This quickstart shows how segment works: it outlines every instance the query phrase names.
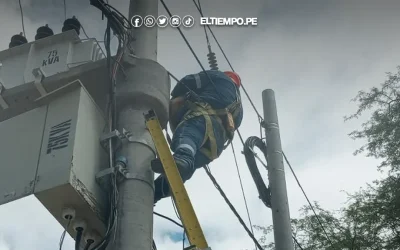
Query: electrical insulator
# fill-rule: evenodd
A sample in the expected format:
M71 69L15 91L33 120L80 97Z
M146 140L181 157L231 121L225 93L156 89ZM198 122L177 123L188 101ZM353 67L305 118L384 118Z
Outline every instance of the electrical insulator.
M47 24L44 26L42 26L37 29L37 34L35 36L35 40L37 40L50 36L54 35L53 30L50 28L49 28Z
M80 34L81 25L77 18L74 15L73 17L65 20L63 24L62 31L63 32L70 30L75 30L78 35Z
M219 70L216 57L215 53L210 51L211 52L207 54L208 59L210 67L213 70Z
M22 33L18 34L17 34L11 37L11 42L9 44L9 48L15 47L23 44L27 43L27 39L22 35Z

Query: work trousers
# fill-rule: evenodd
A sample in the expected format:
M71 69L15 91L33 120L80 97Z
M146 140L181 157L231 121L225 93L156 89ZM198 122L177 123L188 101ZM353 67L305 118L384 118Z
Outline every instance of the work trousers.
M191 178L196 170L211 162L212 161L199 150L203 147L209 148L209 144L208 140L203 146L202 144L206 134L206 125L204 117L200 116L199 117L195 117L181 123L177 128L172 138L171 149L174 153L173 155L177 163L178 169L181 175L183 182L185 182ZM170 196L170 188L165 176L161 174L155 181L155 196L154 198L155 202L163 198ZM217 155L219 156L222 152L225 143L223 127L219 124L215 118L211 117L214 134L217 144Z

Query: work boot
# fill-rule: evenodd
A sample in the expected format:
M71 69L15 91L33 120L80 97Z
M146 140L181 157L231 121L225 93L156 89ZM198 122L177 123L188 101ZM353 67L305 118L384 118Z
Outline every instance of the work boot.
M174 157L174 159L181 176L184 175L186 175L191 172L191 167L187 161ZM157 159L152 160L151 165L152 170L156 173L160 174L164 174L165 173L164 170L161 160L159 158L155 158Z
M159 174L163 174L164 172L163 166L161 160L158 158L157 158L151 161L151 168L155 173Z

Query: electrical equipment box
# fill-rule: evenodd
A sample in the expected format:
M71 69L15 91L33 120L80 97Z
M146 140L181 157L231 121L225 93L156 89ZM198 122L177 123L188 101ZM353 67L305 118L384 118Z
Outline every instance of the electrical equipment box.
M77 79L75 86L47 104L0 123L0 156L1 162L0 185L0 204L8 202L34 193L39 200L61 224L65 224L62 214L63 208L68 207L75 208L76 216L86 220L88 227L95 230L101 235L105 233L105 222L108 201L106 192L96 183L95 174L108 167L108 154L102 147L99 139L106 128L106 122L102 112L85 89ZM73 228L69 234L74 235Z
M0 52L0 122L43 105L43 103L38 103L37 99L47 96L54 91L79 78L84 86L90 93L97 105L104 111L106 108L106 98L109 88L107 84L104 84L108 79L106 67L106 61L99 45L95 39L87 39L81 40L74 30L70 30L65 32L14 47Z

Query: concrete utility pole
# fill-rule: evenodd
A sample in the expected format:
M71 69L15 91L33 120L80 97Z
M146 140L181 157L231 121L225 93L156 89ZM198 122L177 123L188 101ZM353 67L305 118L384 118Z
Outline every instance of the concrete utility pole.
M152 246L153 232L154 181L154 174L150 167L151 160L155 159L156 153L152 139L145 126L144 114L151 109L155 110L162 125L166 123L168 115L168 108L170 89L170 83L167 71L156 62L157 56L157 25L149 29L143 25L138 28L132 28L133 40L130 46L134 51L134 55L124 55L123 62L124 73L119 74L116 86L117 112L117 128L120 133L125 129L128 133L128 140L123 141L121 148L117 151L116 156L124 156L127 160L127 174L125 179L119 186L119 200L118 209L119 213L115 244L112 244L113 250L151 250ZM129 10L129 21L134 15L139 15L144 19L147 15L158 16L158 0L131 0Z
M269 170L268 172L271 191L271 199L273 223L275 244L276 250L294 250L294 244L293 244L288 201L282 151L278 119L274 90L268 89L262 92L262 96L264 109L264 116L267 147L267 153Z

